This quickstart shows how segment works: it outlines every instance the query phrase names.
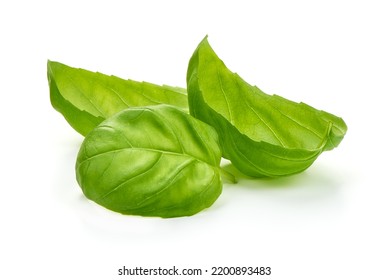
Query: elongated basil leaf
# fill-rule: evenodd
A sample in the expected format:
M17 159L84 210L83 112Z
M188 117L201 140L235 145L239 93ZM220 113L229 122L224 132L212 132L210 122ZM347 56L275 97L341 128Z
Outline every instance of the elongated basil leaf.
M332 149L340 143L348 129L345 122L340 118L324 111L320 111L303 103L296 103L275 95L267 95L258 88L247 83L235 73L232 73L218 57L205 38L196 49L190 61L187 76L187 83L190 113L194 116L213 126L218 132L222 148L223 156L231 161L241 172L253 177L269 176L273 177L293 174L303 171L311 165L321 152Z
M194 118L185 112L169 105L153 106L127 109L104 121L88 134L84 140L79 152L76 165L76 178L86 197L111 210L126 214L149 216L172 217L192 215L213 204L221 192L222 186L219 167L221 158L221 153L218 143L218 135L212 127Z
M48 61L47 68L51 102L53 107L62 114L71 126L77 131L84 136L105 119L122 110L131 107L143 106L161 104L170 104L184 109L188 107L187 100L186 90L181 88L168 86L160 86L145 82L138 82L130 80L125 80L114 76L110 76L81 69L73 68L57 62Z

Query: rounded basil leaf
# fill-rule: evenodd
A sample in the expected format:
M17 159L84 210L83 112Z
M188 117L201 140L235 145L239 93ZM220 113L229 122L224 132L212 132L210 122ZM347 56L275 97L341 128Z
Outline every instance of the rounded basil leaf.
M127 109L105 120L87 135L79 151L76 166L76 178L86 197L109 209L125 214L148 216L173 217L192 215L212 205L221 193L222 186L219 169L221 154L218 143L218 136L213 128L177 108L167 105L152 106Z

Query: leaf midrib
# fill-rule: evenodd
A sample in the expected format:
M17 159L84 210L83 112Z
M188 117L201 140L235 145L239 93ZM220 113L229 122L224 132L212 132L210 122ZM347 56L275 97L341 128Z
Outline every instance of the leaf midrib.
M94 155L85 159L81 162L79 163L79 167L80 166L90 160L100 156L121 151L128 150L145 151L159 153L163 154L179 156L192 158L193 159L207 164L214 167L218 167L186 153L182 153L157 149L148 148L132 147L125 147L127 148L122 148L111 150Z

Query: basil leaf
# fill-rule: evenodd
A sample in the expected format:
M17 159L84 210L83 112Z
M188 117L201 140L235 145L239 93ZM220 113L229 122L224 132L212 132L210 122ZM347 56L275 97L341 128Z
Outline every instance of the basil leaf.
M212 127L194 118L185 112L169 105L153 106L127 109L104 121L88 134L83 142L78 155L76 165L76 178L86 197L109 209L125 214L148 216L172 217L192 215L213 204L220 194L222 187L220 171L221 152L218 143L218 135Z
M230 160L239 170L247 175L257 177L268 176L272 177L289 175L303 171L311 165L321 152L332 149L340 143L347 130L347 126L341 118L326 112L317 110L303 103L296 103L275 95L267 95L258 88L247 83L235 73L232 73L218 57L209 44L206 37L199 45L192 56L188 67L187 80L188 94L190 113L194 116L214 127L218 132L224 157Z
M122 110L131 107L143 106L161 104L168 104L183 108L188 108L186 90L181 88L168 86L160 86L145 82L140 82L129 80L125 80L114 76L110 76L81 69L73 68L58 62L48 61L47 68L47 72L50 90L50 98L53 107L62 114L71 126L78 132L84 136L105 119Z

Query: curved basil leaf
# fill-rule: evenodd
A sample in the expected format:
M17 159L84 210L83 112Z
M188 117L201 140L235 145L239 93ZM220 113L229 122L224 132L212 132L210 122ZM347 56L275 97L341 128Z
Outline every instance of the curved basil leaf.
M125 214L148 216L172 217L192 215L213 204L220 194L222 187L220 176L220 167L221 153L218 143L218 137L216 131L211 127L175 107L167 105L153 106L127 109L104 121L88 134L84 140L79 152L76 165L76 178L86 197L109 209Z
M324 111L320 111L303 103L296 103L275 95L267 95L258 88L247 83L235 73L231 72L217 56L205 38L196 49L190 61L187 76L188 93L190 113L194 116L213 126L218 131L224 157L230 160L241 172L253 177L269 176L273 177L278 176L289 175L303 171L311 165L321 152L332 149L340 143L346 133L347 127L342 119Z
M160 86L149 83L122 79L114 76L110 76L81 69L73 68L60 63L52 61L48 61L47 68L47 72L50 90L50 98L53 107L62 114L71 126L78 132L84 136L105 119L122 110L131 107L143 106L161 104L170 104L184 109L188 107L187 100L186 90L181 88L168 86Z

